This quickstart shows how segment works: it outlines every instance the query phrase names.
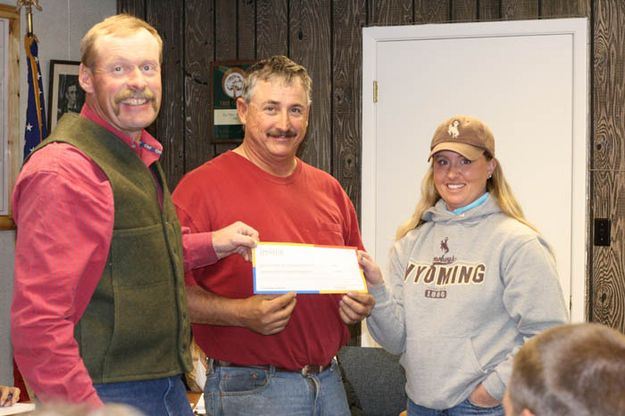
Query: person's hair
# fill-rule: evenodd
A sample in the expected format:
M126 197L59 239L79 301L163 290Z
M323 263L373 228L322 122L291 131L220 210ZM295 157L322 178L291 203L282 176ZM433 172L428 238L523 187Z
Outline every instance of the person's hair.
M558 415L562 416L625 415L625 335L604 325L584 323L562 325L548 330L532 338L519 350L514 359L512 373L508 388L508 394L514 414L520 414L525 408L538 416Z
M242 96L247 104L251 101L257 81L282 80L285 84L290 85L294 79L300 79L307 95L308 105L312 100L312 81L305 67L296 63L287 57L279 55L258 61L248 69Z
M156 39L159 47L159 60L162 60L162 51L163 43L161 38L156 29L143 20L127 14L119 14L107 18L92 27L84 36L81 40L80 46L81 56L81 63L90 68L94 68L97 53L96 48L96 42L101 37L109 35L121 37L125 37L130 36L141 30L146 30Z
M538 232L535 226L534 226L526 220L520 205L514 196L512 191L504 176L500 162L495 159L497 163L491 177L487 180L486 189L494 199L497 204L503 213L526 225L532 229ZM413 213L409 219L398 228L395 239L399 240L409 232L419 226L424 222L422 218L425 211L435 205L441 197L435 187L433 175L433 166L434 160L433 160L421 183L421 197ZM493 160L492 156L485 152L484 155L487 161Z

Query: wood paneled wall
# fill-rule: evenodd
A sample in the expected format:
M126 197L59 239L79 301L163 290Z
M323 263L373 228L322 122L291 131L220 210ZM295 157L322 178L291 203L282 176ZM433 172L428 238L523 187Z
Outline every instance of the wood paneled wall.
M165 166L172 189L183 174L234 145L211 145L210 63L217 60L256 59L284 53L307 67L313 80L313 106L308 137L300 153L304 160L331 173L341 182L358 210L360 206L361 95L362 27L370 26L569 17L589 17L591 34L591 116L589 176L589 225L594 217L611 218L612 241L610 247L594 247L592 227L588 231L588 318L625 331L625 33L625 1L619 0L175 0L118 0L118 10L143 17L158 29L164 40L164 94L161 114L152 129L165 146Z

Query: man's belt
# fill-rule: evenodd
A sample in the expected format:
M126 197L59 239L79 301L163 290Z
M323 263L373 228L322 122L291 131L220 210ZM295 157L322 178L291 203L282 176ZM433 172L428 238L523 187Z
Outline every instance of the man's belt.
M243 365L221 360L212 360L213 366L224 367L232 367L255 368L267 370L275 369L275 371L288 372L294 373L299 373L305 376L315 375L320 373L331 367L332 361L326 365L307 365L300 369L295 370L291 370L278 367L271 365Z

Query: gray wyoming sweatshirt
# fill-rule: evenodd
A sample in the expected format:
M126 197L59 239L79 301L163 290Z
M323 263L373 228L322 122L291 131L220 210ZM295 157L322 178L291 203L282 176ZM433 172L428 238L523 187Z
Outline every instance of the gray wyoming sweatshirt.
M501 401L510 375L513 355L527 339L548 328L566 322L568 315L559 283L553 255L544 239L529 227L502 213L490 195L486 202L459 215L448 212L442 199L424 214L425 223L396 242L390 253L390 267L385 286L370 289L377 303L367 323L373 338L391 353L402 354L401 362L406 371L407 380L406 391L410 399L417 404L434 409L447 409L464 401L480 382L493 397Z

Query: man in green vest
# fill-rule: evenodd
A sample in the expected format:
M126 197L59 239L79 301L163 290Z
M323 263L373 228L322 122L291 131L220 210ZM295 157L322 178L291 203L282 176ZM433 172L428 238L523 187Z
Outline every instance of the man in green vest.
M249 259L249 251L256 243L259 233L239 221L212 233L192 233L180 227L159 160L163 147L145 130L157 117L161 103L161 76L162 40L154 28L142 20L126 15L118 15L106 19L90 29L81 42L80 84L86 94L86 102L80 113L64 115L50 136L30 154L20 174L13 193L13 212L17 227L14 298L12 308L12 339L16 361L26 381L42 401L84 402L97 409L107 402L119 402L132 405L149 415L192 415L180 376L191 368L189 346L191 339L184 285L184 271L209 265L230 254L237 253Z

